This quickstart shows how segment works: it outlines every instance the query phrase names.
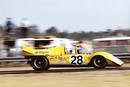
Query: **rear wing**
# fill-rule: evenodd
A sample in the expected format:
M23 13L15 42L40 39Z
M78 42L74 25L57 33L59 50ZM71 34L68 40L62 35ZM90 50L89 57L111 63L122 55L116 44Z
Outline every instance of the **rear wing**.
M22 46L21 48L24 53L24 57L25 56L28 54L34 56L32 55L46 56L47 55L51 56L58 55L56 56L61 55L65 54L65 47L61 46L53 48L45 49L34 49L30 47L26 46Z
M32 54L34 54L34 49L31 48L27 46L21 46L22 51Z

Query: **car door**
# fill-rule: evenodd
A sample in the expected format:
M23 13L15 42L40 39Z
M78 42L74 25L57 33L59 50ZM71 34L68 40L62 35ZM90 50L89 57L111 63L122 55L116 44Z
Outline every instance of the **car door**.
M88 64L90 60L89 57L91 55L85 54L67 54L64 56L65 62L66 64L77 65L79 65Z

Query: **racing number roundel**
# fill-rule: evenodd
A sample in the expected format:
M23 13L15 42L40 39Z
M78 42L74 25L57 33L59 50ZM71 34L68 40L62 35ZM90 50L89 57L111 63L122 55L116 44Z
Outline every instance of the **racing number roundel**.
M73 64L79 64L79 65L83 63L84 61L84 60L83 56L79 56L81 55L77 56L70 56L70 63Z

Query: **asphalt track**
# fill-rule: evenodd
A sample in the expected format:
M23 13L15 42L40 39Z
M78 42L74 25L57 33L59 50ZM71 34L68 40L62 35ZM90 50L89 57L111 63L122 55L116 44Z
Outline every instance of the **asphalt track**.
M50 70L44 71L36 71L34 70L30 67L13 67L13 70L11 70L12 68L11 67L7 68L1 68L0 73L0 75L5 74L30 74L34 73L32 74L43 73L69 73L69 72L73 73L80 72L84 72L88 73L89 72L93 72L91 71L96 72L97 71L98 72L111 71L109 72L114 71L118 71L119 72L126 71L130 71L130 66L127 65L127 68L126 66L122 67L109 67L102 69L97 69L89 67L75 67L77 68L73 67L67 67L53 68L48 69ZM20 70L21 69L23 70Z
M130 64L126 64L122 67L108 67L104 69L97 69L86 67L74 67L65 68L67 67L59 68L51 68L47 71L40 72L36 71L35 71L30 67L16 67L0 68L0 87L98 87L130 87Z

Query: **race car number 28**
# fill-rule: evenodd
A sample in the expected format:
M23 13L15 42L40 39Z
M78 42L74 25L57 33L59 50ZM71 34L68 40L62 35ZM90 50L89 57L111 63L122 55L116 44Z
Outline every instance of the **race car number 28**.
M83 58L82 56L71 56L70 59L71 64L82 64L84 59Z

